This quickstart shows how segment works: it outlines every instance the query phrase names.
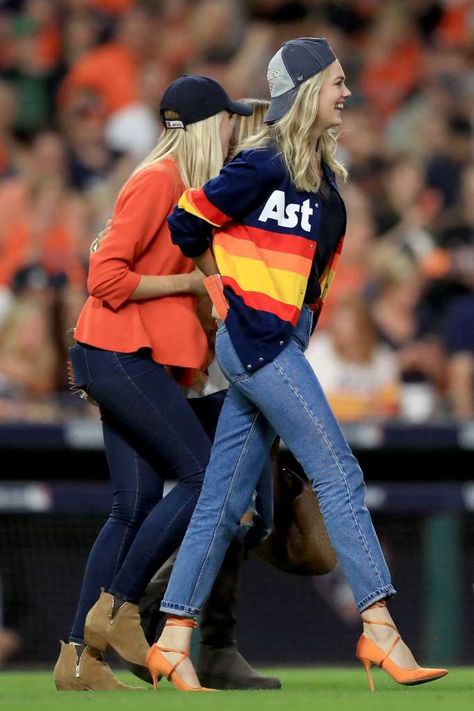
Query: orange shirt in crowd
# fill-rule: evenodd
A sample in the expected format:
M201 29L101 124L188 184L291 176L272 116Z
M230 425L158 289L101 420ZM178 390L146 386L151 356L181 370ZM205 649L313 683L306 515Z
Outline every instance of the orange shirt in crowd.
M59 25L51 25L40 30L38 38L37 58L38 62L37 66L43 69L52 69L60 61L61 55L61 35Z
M118 43L112 42L91 51L77 61L67 74L59 92L59 100L62 106L67 105L76 92L87 90L97 93L103 101L105 114L109 114L127 105L134 103L138 100L138 63L136 58L124 47Z
M416 39L408 39L401 42L395 50L384 56L384 58L376 61L370 61L363 67L360 78L360 85L362 92L368 101L379 110L382 117L389 118L406 97L415 87L419 79L421 60L421 49Z
M53 274L63 273L67 276L69 283L82 289L86 278L85 270L77 254L77 241L73 226L67 218L52 225L41 234L41 243L35 248L31 236L34 230L33 219L30 215L18 218L10 225L6 232L3 246L1 250L0 271L0 285L11 286L15 273L29 263L40 263L48 273Z
M94 8L104 11L111 14L118 15L130 9L136 5L136 0L88 0L88 4Z
M445 3L443 10L443 15L439 26L436 33L438 38L443 45L463 47L468 47L472 37L472 24L470 21L470 15L473 11L471 0L462 1L458 0L456 4Z
M154 361L162 364L192 369L201 369L207 366L208 348L207 339L196 313L196 297L189 294L139 300L128 300L139 284L142 275L167 275L192 272L195 264L181 252L171 241L166 219L185 189L175 162L169 157L153 164L136 174L126 183L117 200L110 230L97 251L91 255L88 283L89 297L80 314L75 335L77 341L107 350L122 352L133 352L143 347L150 347Z

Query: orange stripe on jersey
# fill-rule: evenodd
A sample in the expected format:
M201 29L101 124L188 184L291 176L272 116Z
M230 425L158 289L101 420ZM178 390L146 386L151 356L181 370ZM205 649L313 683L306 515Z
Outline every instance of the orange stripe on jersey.
M230 235L224 235L221 233L214 238L214 245L222 249L228 254L238 257L244 257L264 262L269 267L294 272L306 277L309 275L312 264L312 259L295 254L290 254L257 246L254 241L236 238Z
M311 259L313 258L315 247L314 241L297 235L272 232L251 226L232 223L227 227L225 233L216 232L216 236L221 235L225 238L228 234L239 239L252 241L259 247L289 254L294 254Z
M221 211L210 202L202 189L189 189L184 192L179 201L178 206L194 215L203 219L215 226L220 226L232 219Z
M281 302L260 292L245 291L241 289L235 280L230 277L222 276L222 285L230 287L235 294L241 297L246 305L258 311L264 311L275 315L283 321L289 322L295 327L300 314L300 308L287 304Z

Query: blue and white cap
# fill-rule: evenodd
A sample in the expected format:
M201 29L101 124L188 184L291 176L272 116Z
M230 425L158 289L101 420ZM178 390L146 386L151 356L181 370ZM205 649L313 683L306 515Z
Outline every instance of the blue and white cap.
M265 118L265 123L271 123L283 117L291 107L296 97L300 85L324 69L335 61L336 57L327 40L323 38L304 37L286 41L269 62L267 76L270 91L271 103Z

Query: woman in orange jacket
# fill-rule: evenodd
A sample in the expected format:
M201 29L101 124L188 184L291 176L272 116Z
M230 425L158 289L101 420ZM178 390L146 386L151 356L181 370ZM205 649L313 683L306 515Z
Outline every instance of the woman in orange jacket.
M196 312L196 296L204 292L202 275L171 241L166 219L186 187L198 186L220 171L228 147L232 114L249 115L252 109L244 103L232 101L218 83L206 77L185 76L170 84L159 106L166 127L155 149L135 171L118 195L108 235L91 255L88 288L90 295L79 316L71 358L75 385L98 403L113 489L113 509L90 552L77 611L68 644L63 643L54 674L57 689L124 689L100 656L110 643L128 662L144 665L148 646L140 626L137 603L152 575L173 553L183 537L199 494L210 451L210 440L177 384L190 385L195 371L207 367L209 344ZM171 474L178 480L174 489L163 497L164 480Z

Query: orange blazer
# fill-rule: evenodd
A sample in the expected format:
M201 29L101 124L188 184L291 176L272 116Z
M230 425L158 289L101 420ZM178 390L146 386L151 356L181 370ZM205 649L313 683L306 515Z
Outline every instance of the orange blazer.
M171 158L166 158L137 173L125 184L116 202L109 234L102 242L97 252L91 254L88 281L89 297L80 313L75 334L77 341L107 350L130 353L142 347L150 347L153 360L164 365L200 369L207 365L208 342L196 312L196 296L186 294L135 301L128 300L138 285L141 275L166 275L192 272L194 265L171 241L166 218L185 189L176 164Z

